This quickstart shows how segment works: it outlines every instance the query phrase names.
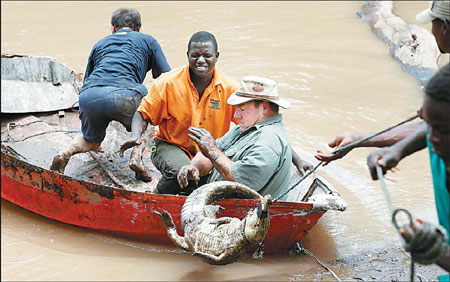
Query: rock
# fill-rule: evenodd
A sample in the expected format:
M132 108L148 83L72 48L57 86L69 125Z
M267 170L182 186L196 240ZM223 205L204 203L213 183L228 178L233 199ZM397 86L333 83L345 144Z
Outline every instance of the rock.
M440 54L437 44L433 35L423 28L413 25L409 25L402 19L392 13L393 5L393 1L363 1L363 8L357 13L361 18L369 22L375 34L387 43L390 53L402 66L405 71L422 81L425 84L434 74L438 69L437 61Z

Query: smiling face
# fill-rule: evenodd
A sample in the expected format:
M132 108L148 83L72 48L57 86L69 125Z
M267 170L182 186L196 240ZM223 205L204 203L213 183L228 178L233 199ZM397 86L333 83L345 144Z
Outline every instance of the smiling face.
M205 42L191 42L190 47L189 45L187 56L188 56L189 66L191 73L194 77L193 79L209 79L212 77L215 66L219 56L219 53L215 49L214 44L210 41Z
M450 104L444 102L440 102L426 95L420 113L421 116L429 126L429 132L428 139L431 144L433 152L442 158L446 163L450 163L450 115L449 117L450 109Z

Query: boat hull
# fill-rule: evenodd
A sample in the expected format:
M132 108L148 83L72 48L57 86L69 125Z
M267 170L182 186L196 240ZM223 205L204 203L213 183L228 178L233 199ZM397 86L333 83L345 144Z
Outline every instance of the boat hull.
M63 223L114 234L118 234L148 242L155 242L173 245L159 216L152 212L164 209L172 214L176 226L180 228L180 212L186 198L185 196L161 195L125 190L77 179L33 165L9 153L2 150L1 161L1 198L32 212ZM287 253L296 243L301 241L309 230L314 226L326 210L315 209L311 203L295 203L278 201L270 208L270 229L266 236L264 251L268 253ZM242 219L257 201L240 199L227 199L218 203L225 208L221 216L230 216ZM178 229L179 235L183 234L182 230Z

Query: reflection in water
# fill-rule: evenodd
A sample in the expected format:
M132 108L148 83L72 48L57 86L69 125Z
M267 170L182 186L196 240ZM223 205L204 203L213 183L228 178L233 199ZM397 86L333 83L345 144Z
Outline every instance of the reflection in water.
M66 64L77 72L83 72L92 46L109 32L109 18L115 9L122 6L136 7L142 14L144 31L157 38L173 68L187 64L186 49L188 38L197 30L209 30L217 37L220 53L218 67L237 80L246 75L253 74L268 77L278 82L280 95L292 101L291 108L282 112L294 149L313 164L315 149L328 150L326 144L342 131L378 131L409 117L420 107L422 95L420 82L403 72L399 64L389 56L386 46L372 33L368 24L358 18L356 13L362 4L358 1L328 2L239 2L2 2L1 27L2 31L1 52L50 56ZM167 246L156 246L112 237L72 227L36 216L2 201L2 279L9 280L250 280L285 280L299 273L308 278L321 269L311 257L266 256L261 262L247 257L234 264L222 267L210 266L189 254ZM353 256L379 248L400 246L397 234L390 223L390 217L379 183L371 181L364 161L371 149L362 148L352 152L345 158L320 169L316 172L324 177L338 190L349 205L346 212L327 212L306 238L303 245L324 261ZM388 183L393 205L408 208L413 214L436 222L428 157L424 150L404 160ZM426 7L426 2L401 2L398 7L399 14L412 24L415 14ZM152 80L149 75L145 83L147 87Z

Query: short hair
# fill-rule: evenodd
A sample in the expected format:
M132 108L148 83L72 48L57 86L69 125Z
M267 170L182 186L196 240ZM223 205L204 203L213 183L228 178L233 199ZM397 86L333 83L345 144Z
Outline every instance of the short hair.
M198 31L192 35L188 43L188 52L190 51L191 43L194 42L198 42L203 43L208 42L212 42L213 45L215 49L215 53L217 54L218 50L218 45L216 39L213 34L210 33L206 31Z
M141 26L141 18L140 14L136 9L132 8L120 8L113 12L111 19L111 25L117 30L122 29L120 28L128 27L130 28L134 31L139 31L139 30Z
M425 94L430 97L440 102L444 102L450 104L450 63L443 67L430 79L425 88Z
M279 113L279 105L269 101L266 102L269 102L270 107L274 112ZM255 107L258 108L263 101L264 100L253 100L254 102Z

